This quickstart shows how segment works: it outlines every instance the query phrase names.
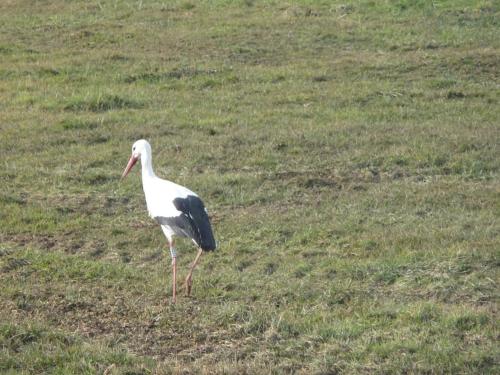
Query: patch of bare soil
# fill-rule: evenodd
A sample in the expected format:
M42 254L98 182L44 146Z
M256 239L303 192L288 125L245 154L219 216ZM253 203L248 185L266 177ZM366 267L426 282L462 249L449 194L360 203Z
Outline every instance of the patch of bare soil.
M7 302L6 308L16 314L16 320L42 320L59 329L98 341L103 341L112 345L122 345L135 355L144 355L162 360L174 356L190 360L212 353L220 345L226 347L230 336L229 332L223 332L214 327L214 331L210 332L196 324L196 316L200 313L199 301L193 298L181 298L177 305L172 305L168 299L156 300L142 296L133 296L117 295L107 290L98 288L91 291L92 295L75 299L65 296L63 292L42 289L29 295L20 295Z

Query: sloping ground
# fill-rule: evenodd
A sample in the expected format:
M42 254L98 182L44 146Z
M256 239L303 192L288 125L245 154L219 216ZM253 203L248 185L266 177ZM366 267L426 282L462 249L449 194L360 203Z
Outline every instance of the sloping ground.
M0 121L2 152L0 202L0 373L318 373L498 373L499 189L499 84L498 5L491 1L396 1L304 2L245 1L165 2L4 1L0 5ZM171 305L169 256L161 230L147 217L138 171L121 183L119 178L129 156L131 143L140 137L151 140L156 174L190 187L206 200L219 244L219 251L204 256L195 274L193 296ZM179 241L181 277L197 252L190 243Z

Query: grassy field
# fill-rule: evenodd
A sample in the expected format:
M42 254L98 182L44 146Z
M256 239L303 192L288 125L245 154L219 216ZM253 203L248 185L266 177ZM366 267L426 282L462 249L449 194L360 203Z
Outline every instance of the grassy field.
M469 374L499 374L500 158L500 7L495 0L272 1L4 0L0 2L0 352L0 373L11 374L167 374L171 373L282 374L436 373ZM147 215L138 169L120 181L133 141L144 137L151 142L156 173L199 192L209 209L220 248L204 257L194 276L193 296L171 304L171 272L167 243L159 227ZM178 241L180 281L197 251L188 241Z

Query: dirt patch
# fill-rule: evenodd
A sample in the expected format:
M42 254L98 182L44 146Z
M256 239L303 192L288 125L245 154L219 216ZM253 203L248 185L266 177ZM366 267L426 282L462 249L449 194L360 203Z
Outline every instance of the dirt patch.
M33 245L41 249L46 250L51 250L57 245L58 241L55 237L47 235L23 234L17 234L13 235L7 234L0 234L0 241L4 243L12 243L20 246Z
M182 299L182 305L173 306L166 299L158 300L149 299L145 301L141 296L134 298L127 296L119 296L102 289L94 289L91 296L74 299L65 295L62 291L41 295L19 296L9 302L9 309L25 319L32 320L41 318L59 329L92 339L103 340L107 342L119 343L124 346L130 351L139 355L145 355L160 359L165 359L183 353L186 358L197 357L210 353L214 350L211 341L217 341L223 338L216 332L210 333L211 340L207 339L207 329L202 329L195 323L199 308L195 299Z

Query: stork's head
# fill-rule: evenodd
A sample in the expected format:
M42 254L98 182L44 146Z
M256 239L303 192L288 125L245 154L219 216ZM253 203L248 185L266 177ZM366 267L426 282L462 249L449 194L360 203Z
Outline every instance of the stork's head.
M147 156L151 155L151 146L146 140L142 139L135 142L132 147L132 154L124 171L121 178L123 178L129 173L132 168L141 157Z

